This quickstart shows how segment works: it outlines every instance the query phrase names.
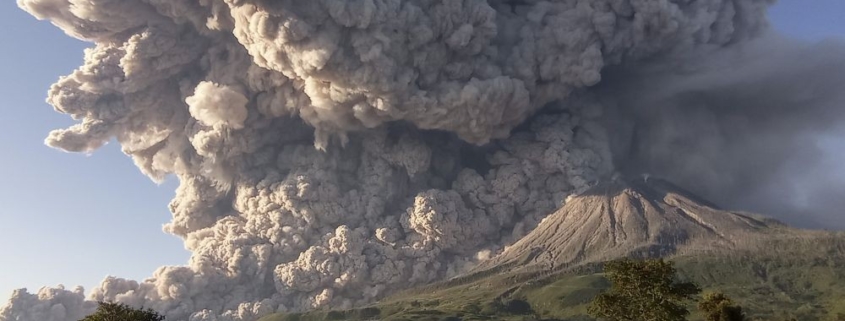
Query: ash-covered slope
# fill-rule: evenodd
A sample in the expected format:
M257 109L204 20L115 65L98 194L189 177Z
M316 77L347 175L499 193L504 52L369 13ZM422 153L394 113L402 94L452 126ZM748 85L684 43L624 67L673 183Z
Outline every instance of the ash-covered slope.
M788 228L780 222L751 215L721 210L714 205L666 181L654 178L643 177L635 179L617 179L597 185L586 192L568 200L565 206L543 220L535 230L508 248L500 255L479 265L475 270L480 271L503 265L555 269L584 263L605 261L627 256L652 257L701 252L721 252L754 246L774 237L800 237L814 232Z

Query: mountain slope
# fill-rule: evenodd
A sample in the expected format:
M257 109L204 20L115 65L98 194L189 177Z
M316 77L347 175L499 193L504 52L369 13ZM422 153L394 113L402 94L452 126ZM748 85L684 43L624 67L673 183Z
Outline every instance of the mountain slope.
M609 285L601 273L601 263L623 257L664 257L676 262L681 275L696 282L706 289L724 291L745 307L751 316L761 320L783 320L793 317L803 320L833 320L845 312L845 234L791 228L779 222L752 214L726 211L668 182L652 178L618 179L600 184L580 195L570 198L563 207L543 220L536 229L495 257L482 263L464 276L395 294L372 306L346 311L315 311L307 313L269 316L268 321L311 320L584 320L588 302Z
M578 264L605 261L627 256L642 257L657 257L704 252L722 252L751 247L772 237L809 237L819 233L789 228L779 222L746 214L724 211L670 183L662 180L641 178L633 180L616 180L600 184L581 195L572 198L560 209L543 220L536 229L508 248L498 256L479 265L474 271L480 271L503 265L516 265L538 269L558 269Z

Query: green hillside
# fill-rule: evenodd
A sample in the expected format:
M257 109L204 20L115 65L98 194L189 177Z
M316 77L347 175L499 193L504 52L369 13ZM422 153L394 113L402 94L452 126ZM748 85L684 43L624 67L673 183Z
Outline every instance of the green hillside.
M666 258L675 262L680 278L695 282L706 291L722 291L740 304L753 320L845 321L845 233L795 229L778 222L755 215L721 210L669 182L656 179L620 180L602 183L582 194L567 201L565 205L545 218L534 230L490 260L484 261L468 275L395 294L369 307L347 311L313 311L302 314L272 315L260 321L325 320L465 320L590 320L585 314L590 301L611 285L603 276L601 262L623 257Z
M797 242L791 241L773 242L762 250L712 255L683 256L673 258L682 278L696 282L706 290L721 290L739 302L754 320L785 320L793 317L799 320L845 320L845 239L840 235L831 234L811 241ZM587 305L594 296L608 287L609 283L603 277L597 264L548 275L544 273L501 273L491 272L473 275L397 294L370 307L346 311L314 311L302 314L279 314L266 317L260 321L328 320L590 320L585 314Z

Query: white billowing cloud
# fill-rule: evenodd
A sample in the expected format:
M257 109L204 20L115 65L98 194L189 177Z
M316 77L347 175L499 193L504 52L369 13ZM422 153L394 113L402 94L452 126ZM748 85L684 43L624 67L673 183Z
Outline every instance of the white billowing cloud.
M0 316L6 320L33 320L54 321L79 320L83 318L87 315L93 313L97 306L96 302L86 301L83 288L78 287L73 290L67 290L61 285L55 288L42 288L36 293L32 294L28 293L26 289L21 289L14 291L9 302L0 308Z
M209 82L200 82L196 87L194 95L187 98L186 101L189 107L190 114L201 123L207 126L224 126L235 129L242 129L248 113L246 105L249 101L244 95L229 87Z

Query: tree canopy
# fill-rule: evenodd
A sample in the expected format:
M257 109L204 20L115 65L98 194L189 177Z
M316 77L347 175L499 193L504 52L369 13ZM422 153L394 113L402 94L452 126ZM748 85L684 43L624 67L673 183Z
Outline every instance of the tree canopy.
M640 261L627 259L605 263L605 269L606 277L611 281L612 285L608 291L599 294L591 303L587 311L594 317L609 321L684 321L690 312L686 307L685 302L691 299L702 291L697 285L691 282L680 282L675 279L676 270L672 262L668 262L661 259Z
M742 321L747 320L741 307L735 304L731 299L721 292L713 292L705 295L699 303L698 308L704 313L705 320L710 321Z
M136 309L120 303L106 302L97 302L100 303L96 312L79 321L163 321L164 317L149 309Z

